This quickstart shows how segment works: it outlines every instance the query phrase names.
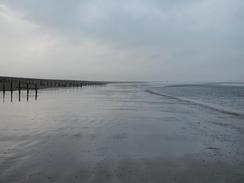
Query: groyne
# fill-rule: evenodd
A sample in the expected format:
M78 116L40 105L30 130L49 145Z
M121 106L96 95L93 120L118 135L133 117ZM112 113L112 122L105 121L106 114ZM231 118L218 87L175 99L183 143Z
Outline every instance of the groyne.
M79 87L95 85L102 85L107 84L106 82L96 81L92 81L72 80L64 80L46 79L26 78L8 77L0 76L0 91L4 91L27 90L34 90L47 88L51 88L70 87Z

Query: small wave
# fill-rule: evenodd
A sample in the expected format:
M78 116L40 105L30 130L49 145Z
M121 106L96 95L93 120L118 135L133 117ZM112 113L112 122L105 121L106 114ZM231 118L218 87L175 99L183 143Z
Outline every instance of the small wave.
M219 106L212 105L207 103L204 103L199 101L186 98L182 97L173 96L162 93L154 90L146 89L145 92L149 92L148 93L160 96L166 97L172 99L174 99L180 101L186 102L191 104L196 105L203 107L219 112L230 115L239 116L243 116L244 118L244 114L239 112L228 110L223 108Z
M223 86L236 87L244 87L244 83L221 83L218 85Z
M199 87L214 86L219 86L234 87L244 87L244 83L243 83L239 82L241 83L236 82L235 84L235 82L231 83L230 81L230 83L226 82L225 84L225 82L221 83L215 82L217 83L207 83L191 84L174 84L166 85L166 87Z

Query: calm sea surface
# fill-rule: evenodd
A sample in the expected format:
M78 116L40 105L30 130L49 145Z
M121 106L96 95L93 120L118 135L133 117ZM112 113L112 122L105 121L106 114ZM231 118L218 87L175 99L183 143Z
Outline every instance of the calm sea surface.
M0 100L0 183L7 182L139 182L244 182L244 86L229 84L174 85L168 85L157 83L133 83L129 84L112 84L98 87L51 89L39 90L37 100L35 100L35 93L31 91L28 101L24 90L19 101L18 92L14 92L12 102L10 93L6 91L4 99L2 92Z

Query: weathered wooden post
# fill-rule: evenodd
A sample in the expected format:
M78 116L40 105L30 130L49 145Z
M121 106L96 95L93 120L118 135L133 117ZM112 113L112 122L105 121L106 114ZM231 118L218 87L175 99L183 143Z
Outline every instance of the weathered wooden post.
M21 99L21 83L19 79L18 89L19 95L19 103Z
M29 99L29 86L28 82L26 86L27 88L27 102Z
M13 100L13 83L11 79L10 85L11 97L11 103Z
M37 96L38 90L37 83L35 83L35 100L37 100Z
M10 85L10 89L12 93L13 90L13 82L11 80Z
M5 82L3 82L3 101L5 98Z

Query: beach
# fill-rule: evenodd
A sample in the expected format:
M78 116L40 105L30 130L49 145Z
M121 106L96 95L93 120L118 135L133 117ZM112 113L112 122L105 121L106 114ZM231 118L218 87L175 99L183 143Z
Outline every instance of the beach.
M10 101L10 93L6 92L5 99L0 100L0 183L53 182L64 183L68 182L123 183L160 183L164 182L175 183L231 183L244 183L244 119L241 113L233 108L234 112L227 110L213 110L219 108L204 104L200 105L192 99L179 98L171 88L158 90L164 86L156 86L149 83L118 83L95 87L42 89L38 91L38 99L34 100L34 93L30 91L30 97L28 101L23 98L18 102L18 91L14 92L13 101ZM229 87L225 90L229 92Z

